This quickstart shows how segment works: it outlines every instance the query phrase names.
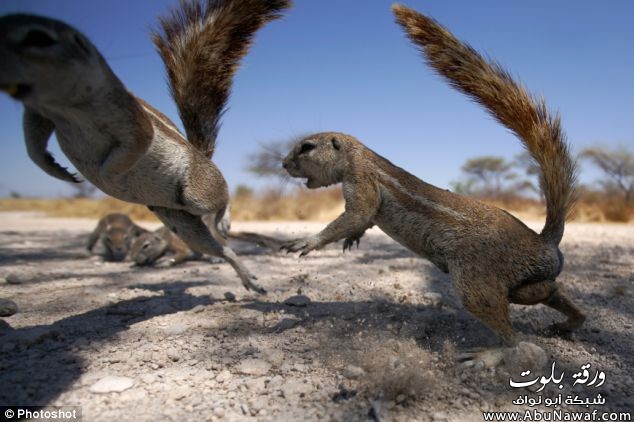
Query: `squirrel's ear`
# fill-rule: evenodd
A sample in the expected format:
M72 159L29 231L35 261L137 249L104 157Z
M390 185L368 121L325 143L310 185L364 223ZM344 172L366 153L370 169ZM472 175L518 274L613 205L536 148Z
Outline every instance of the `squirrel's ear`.
M336 150L340 150L341 148L341 144L339 140L335 137L332 137L331 142L333 146Z

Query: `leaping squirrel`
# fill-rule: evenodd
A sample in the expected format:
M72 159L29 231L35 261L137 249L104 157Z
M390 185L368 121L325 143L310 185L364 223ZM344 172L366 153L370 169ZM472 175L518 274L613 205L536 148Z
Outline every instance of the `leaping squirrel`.
M24 105L23 126L28 155L36 164L53 177L76 183L79 179L56 162L47 150L48 139L55 131L61 149L78 171L89 181L106 193L121 200L147 205L163 223L180 236L192 249L223 258L233 266L247 289L265 292L231 249L215 240L201 219L203 215L212 214L221 220L229 199L227 185L219 169L211 162L221 117L229 96L233 76L242 57L247 53L256 31L290 7L291 0L184 0L170 15L161 19L160 28L153 33L153 40L166 66L171 91L186 131L186 138L165 115L129 92L113 72L95 46L81 33L63 22L43 17L20 14L0 17L0 88Z
M550 115L543 101L536 101L497 64L488 61L470 47L462 43L434 20L404 6L396 5L392 9L398 22L412 41L422 50L429 64L453 86L487 108L492 115L516 134L541 169L540 185L546 200L547 215L544 229L538 234L507 212L481 202L440 189L422 181L369 149L352 136L334 132L310 135L297 142L282 164L291 176L306 179L308 189L342 183L346 211L316 235L286 243L287 251L300 251L303 255L345 238L344 250L368 228L375 224L395 240L450 274L465 308L498 334L508 345L517 341L509 316L509 303L532 305L542 303L564 313L569 319L554 326L558 331L570 331L579 327L586 317L566 296L555 281L563 266L563 256L558 247L564 231L564 224L575 197L576 164L570 157L559 117Z

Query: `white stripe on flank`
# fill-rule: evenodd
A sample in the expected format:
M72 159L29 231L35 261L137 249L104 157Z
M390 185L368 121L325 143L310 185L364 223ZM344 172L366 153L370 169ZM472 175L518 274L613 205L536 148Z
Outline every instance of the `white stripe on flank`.
M175 125L174 125L170 122L166 121L158 115L151 109L146 106L145 104L141 104L144 110L149 114L153 116L164 125L168 128L175 132L179 137L186 141L186 139L181 133Z
M398 181L398 180L382 171L379 171L380 176L386 179L394 185L398 189L400 193L406 195L416 202L423 206L431 208L435 210L452 216L455 218L462 220L470 220L467 216L453 209L429 200L428 198L422 196L418 196L410 192L404 188Z

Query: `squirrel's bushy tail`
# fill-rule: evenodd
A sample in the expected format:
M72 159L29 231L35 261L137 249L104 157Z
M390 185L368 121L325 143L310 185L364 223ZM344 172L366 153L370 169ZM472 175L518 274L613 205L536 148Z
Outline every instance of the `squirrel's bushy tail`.
M220 120L230 94L232 78L238 67L240 59L247 53L256 31L268 22L281 16L281 13L291 5L291 0L181 0L180 5L167 16L160 20L160 28L154 31L153 40L166 66L172 95L177 105L189 141L209 158L213 155Z
M540 186L545 196L547 211L546 222L540 236L552 243L558 244L563 236L564 224L575 199L576 174L577 170L576 164L570 156L564 133L560 125L559 115L550 116L543 100L536 100L501 67L496 63L486 60L470 46L460 42L446 29L434 20L402 5L394 5L392 9L398 22L406 32L409 38L421 49L429 64L454 87L485 107L497 120L510 129L518 136L532 157L540 166Z

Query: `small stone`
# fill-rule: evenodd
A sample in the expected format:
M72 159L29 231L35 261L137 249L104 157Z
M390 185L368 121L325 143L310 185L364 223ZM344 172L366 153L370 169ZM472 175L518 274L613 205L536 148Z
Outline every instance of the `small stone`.
M179 361L181 356L179 352L175 349L168 349L166 353L167 357L172 361L175 362Z
M282 318L279 322L272 327L272 330L276 332L282 332L293 328L301 322L301 320L296 318Z
M139 376L140 380L146 384L151 384L155 382L156 380L156 376L153 374L149 373L145 373Z
M445 421L448 419L448 415L446 412L438 411L437 412L433 412L431 415L431 419L434 421Z
M7 317L12 315L18 312L18 308L16 303L10 300L6 299L0 299L0 317Z
M14 273L13 273L6 275L5 279L8 284L18 285L19 284L23 284L26 280L26 278L22 275Z
M244 359L238 367L238 371L239 371L243 374L250 375L254 375L261 376L267 374L271 367L271 364L261 359Z
M362 378L366 373L363 369L357 366L353 365L349 365L344 368L342 374L345 378L354 380Z
M400 394L396 397L395 401L397 404L401 404L405 402L407 398L405 394Z
M177 387L169 390L169 397L174 400L177 401L181 400L186 397L190 392L190 391L189 387Z
M313 387L311 384L298 380L291 380L283 384L280 388L282 392L284 397L288 399L298 398L302 398L306 395L313 391Z
M231 292L225 292L224 295L225 299L230 302L234 302L236 299L236 295Z
M296 295L288 298L284 301L284 304L289 306L304 307L311 303L311 301L309 297L305 295Z
M548 359L546 352L541 347L529 342L520 342L516 346L506 350L503 357L503 364L504 368L509 374L513 374L519 371L531 370L532 373L536 374L546 366Z
M257 393L263 391L267 388L266 387L265 377L259 377L257 378L252 378L245 381L245 385L247 389L251 392Z
M215 380L220 383L223 383L231 379L232 378L232 374L226 369L222 371L216 376Z
M173 324L163 328L163 332L168 336L174 336L182 334L186 332L188 328L189 327L185 324L180 323L177 323Z
M264 350L262 354L264 359L271 364L275 366L280 366L284 361L285 357L285 353L278 349L274 349L270 350L271 349L267 350Z
M200 313L204 311L205 310L205 306L203 305L196 305L195 307L191 309L191 312L196 313Z
M423 293L423 297L429 301L430 301L433 306L438 306L442 305L442 298L443 298L441 294L433 292L428 292L424 294Z
M95 393L101 394L103 393L120 392L124 391L130 388L134 385L134 380L131 378L120 376L114 376L110 375L100 379L99 381L92 385L89 389L90 392Z
M215 407L213 410L214 417L215 416L219 418L223 418L225 415L225 411L223 408L219 407Z
M250 414L248 405L246 403L242 403L240 407L244 415L248 415Z
M269 407L268 401L268 397L264 396L262 396L250 401L251 408L257 413L259 414L260 411Z

